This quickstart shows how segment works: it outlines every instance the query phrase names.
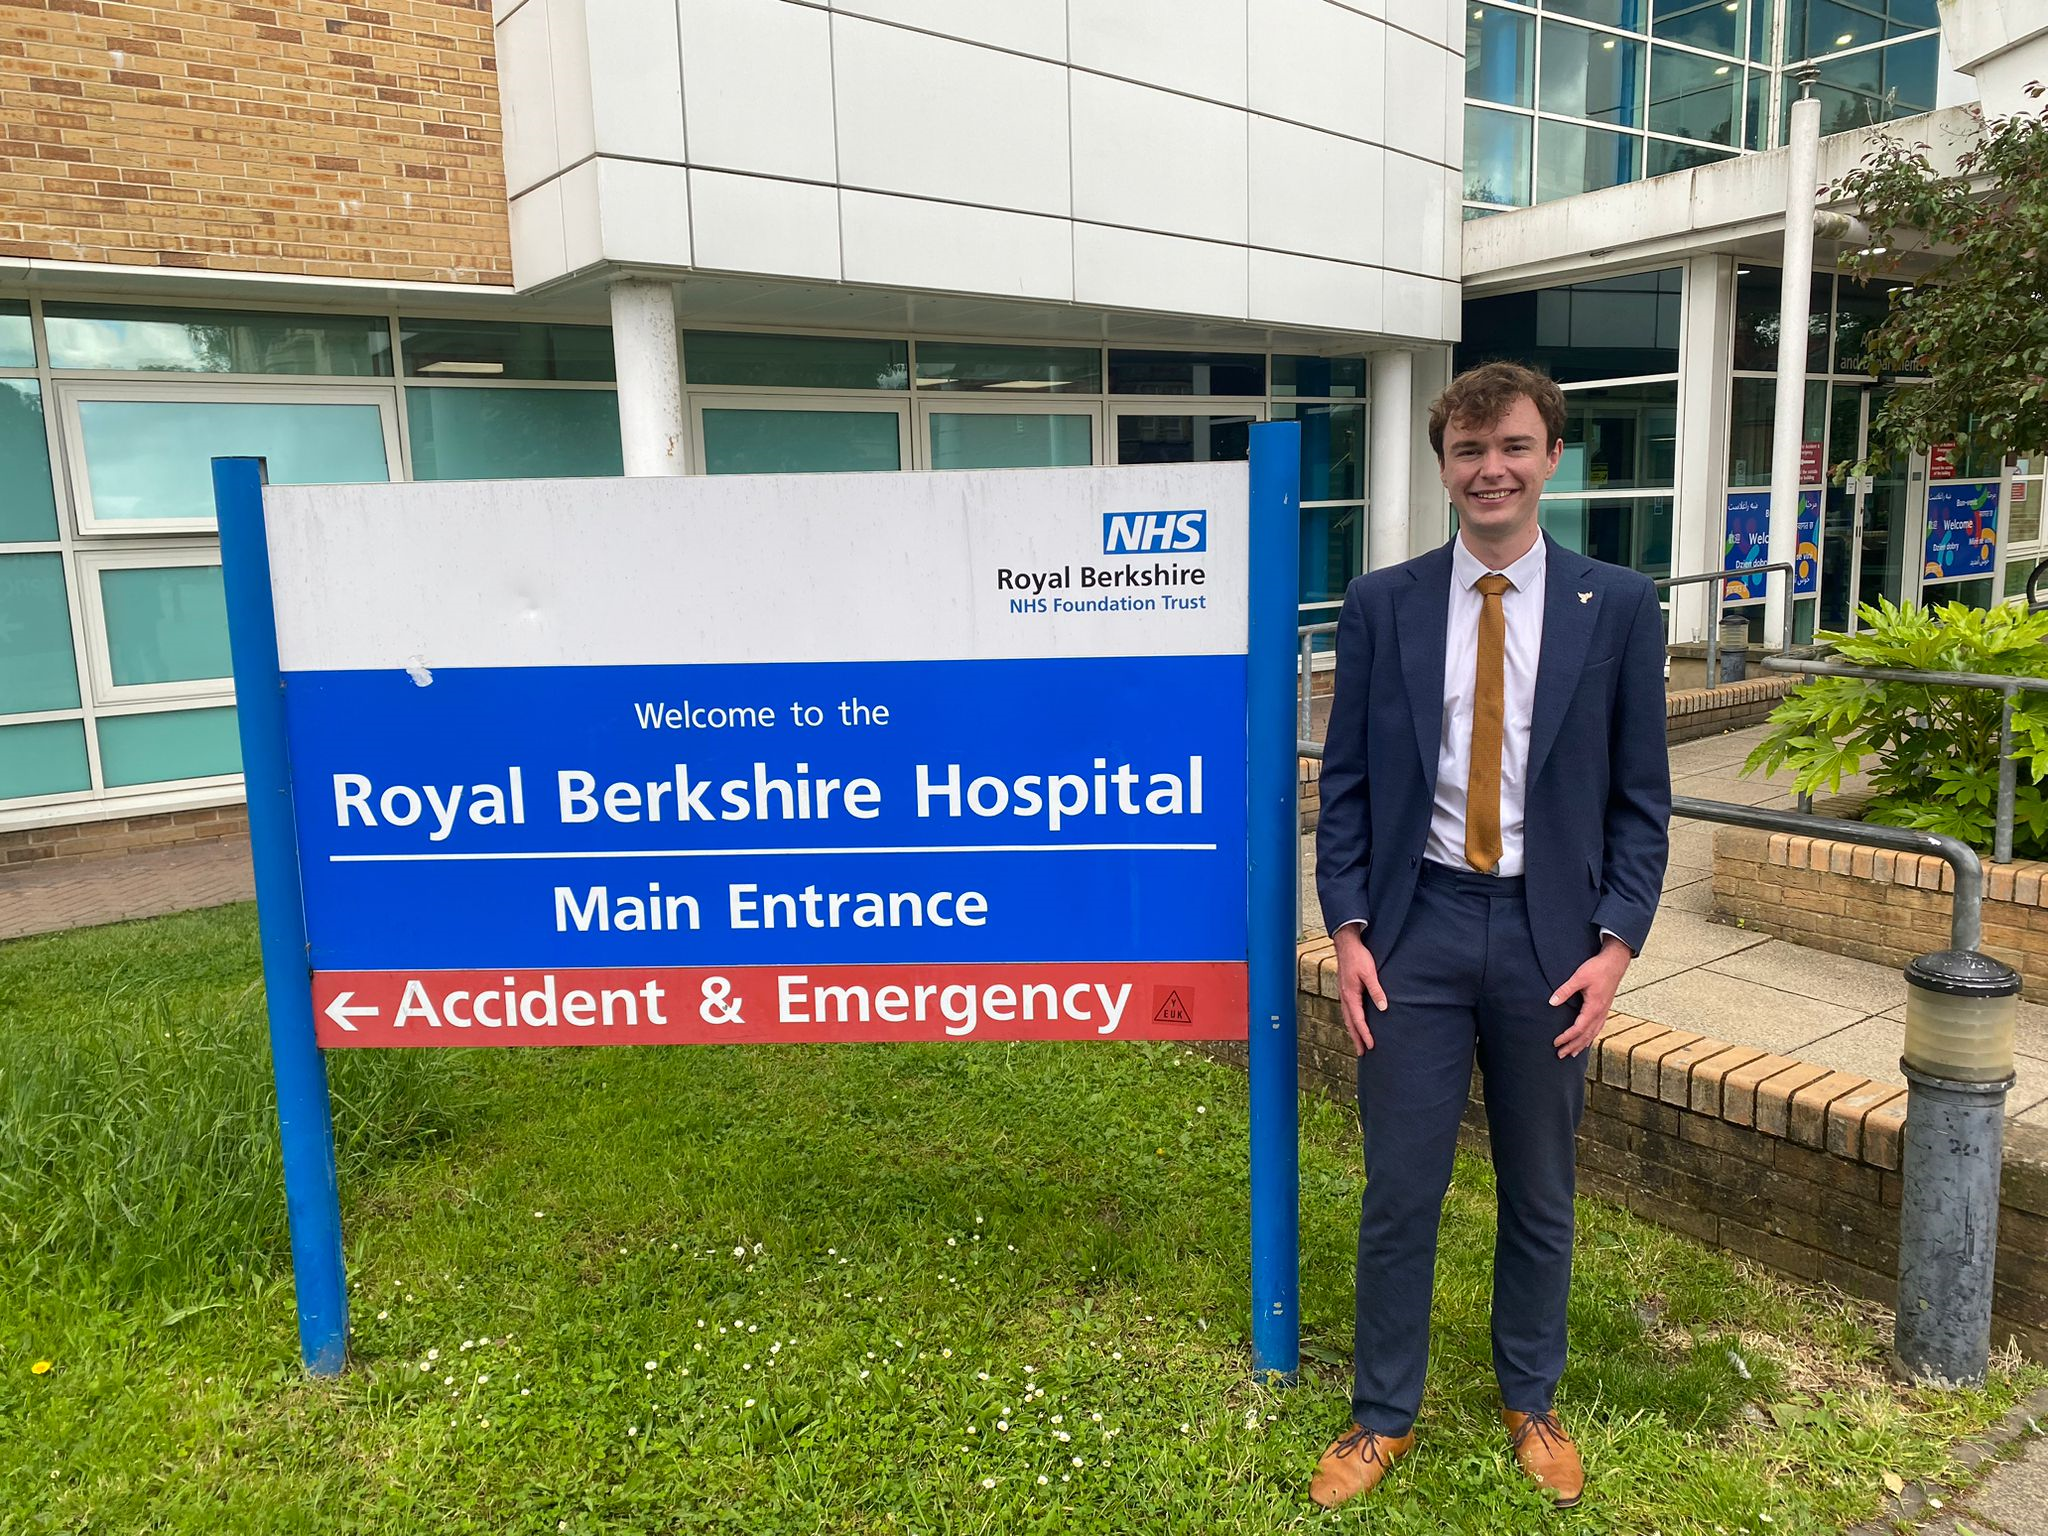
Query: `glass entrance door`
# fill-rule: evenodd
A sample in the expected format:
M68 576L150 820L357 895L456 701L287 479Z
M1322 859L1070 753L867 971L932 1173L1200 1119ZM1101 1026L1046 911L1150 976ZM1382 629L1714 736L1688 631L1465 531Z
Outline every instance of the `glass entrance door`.
M1913 489L1923 483L1923 456L1915 453L1906 463L1892 462L1880 471L1858 477L1852 474L1827 487L1823 512L1820 620L1822 627L1853 632L1860 627L1856 608L1884 599L1897 604L1909 594L1909 578L1917 575ZM1831 411L1829 457L1836 462L1862 462L1870 452L1870 420L1888 392L1872 385L1855 388L1836 387Z

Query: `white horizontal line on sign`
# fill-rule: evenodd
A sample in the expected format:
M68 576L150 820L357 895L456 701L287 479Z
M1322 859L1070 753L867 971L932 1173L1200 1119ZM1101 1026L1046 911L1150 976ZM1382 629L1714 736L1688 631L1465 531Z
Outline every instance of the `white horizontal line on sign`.
M827 855L1045 853L1103 852L1214 852L1217 843L1152 843L1118 843L987 845L929 845L719 849L436 852L328 855L328 863L507 861Z

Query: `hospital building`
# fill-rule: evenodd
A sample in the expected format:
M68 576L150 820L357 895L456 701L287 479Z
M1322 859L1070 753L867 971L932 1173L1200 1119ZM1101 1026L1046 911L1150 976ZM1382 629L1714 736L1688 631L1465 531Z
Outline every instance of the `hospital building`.
M2048 6L2034 0L364 0L24 0L0 10L0 864L232 829L242 794L209 461L260 454L274 483L1149 464L1243 458L1253 422L1302 424L1302 622L1328 619L1351 576L1441 543L1451 528L1422 416L1454 368L1498 356L1543 366L1567 391L1570 424L1543 522L1563 544L1661 577L1719 570L1754 545L1770 480L1792 102L1809 90L1821 103L1820 182L1831 182L1892 131L1950 159L2048 72ZM1912 379L1872 377L1861 352L1888 294L1839 272L1854 235L1815 238L1799 479L1806 492L1796 633L1849 626L1859 600L2012 599L2042 554L2043 459L1933 445L1869 477L1830 472L1864 455L1873 407ZM1991 506L1996 539L1962 547L1936 537L1945 508ZM1707 588L1673 594L1673 641L1701 637Z

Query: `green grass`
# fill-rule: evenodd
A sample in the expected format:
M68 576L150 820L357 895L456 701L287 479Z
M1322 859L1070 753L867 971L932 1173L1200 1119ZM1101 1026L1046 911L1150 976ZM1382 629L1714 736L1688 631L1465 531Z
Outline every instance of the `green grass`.
M299 1373L251 915L245 907L0 947L0 1532L1266 1532L1304 1523L1390 1532L1831 1532L1877 1509L1883 1474L1938 1475L1953 1440L1990 1422L2048 1372L2009 1368L1985 1392L1940 1397L1891 1386L1880 1369L1881 1320L1830 1293L1796 1288L1596 1204L1582 1207L1572 1363L1560 1403L1590 1462L1587 1506L1554 1516L1514 1477L1495 1418L1486 1347L1492 1196L1486 1164L1462 1162L1446 1215L1430 1383L1417 1452L1363 1511L1320 1517L1302 1494L1315 1455L1345 1419L1358 1160L1354 1122L1333 1105L1303 1104L1304 1382L1292 1390L1253 1383L1248 1367L1244 1078L1172 1047L1123 1044L339 1053L333 1060L355 1331L354 1365L337 1383Z

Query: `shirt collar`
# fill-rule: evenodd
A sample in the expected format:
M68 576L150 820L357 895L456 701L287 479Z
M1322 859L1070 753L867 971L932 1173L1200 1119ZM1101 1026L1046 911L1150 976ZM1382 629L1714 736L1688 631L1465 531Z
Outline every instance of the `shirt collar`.
M1547 562L1547 539L1541 532L1529 551L1502 571L1517 592L1527 592L1544 573ZM1459 588L1471 590L1480 577L1489 573L1490 568L1481 562L1464 543L1461 537L1453 537L1453 577Z

